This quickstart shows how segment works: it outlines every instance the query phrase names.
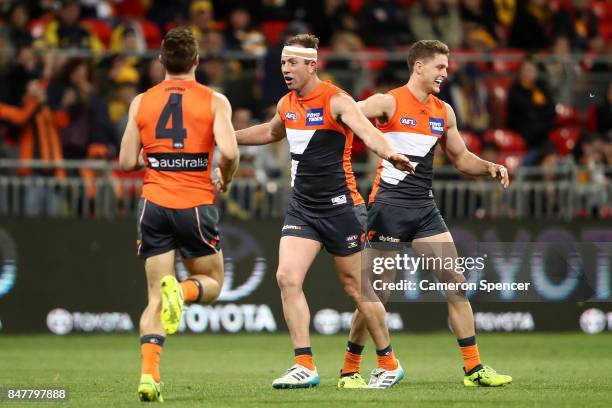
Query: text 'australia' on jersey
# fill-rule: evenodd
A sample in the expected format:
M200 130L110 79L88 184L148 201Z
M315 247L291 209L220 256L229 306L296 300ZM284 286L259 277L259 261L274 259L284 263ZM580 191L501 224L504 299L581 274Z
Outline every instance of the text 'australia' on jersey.
M176 209L190 208L195 206L214 203L215 193L211 178L211 170L214 148L212 101L212 90L192 80L187 81L164 81L145 92L142 96L136 119L145 157L146 168L142 193L143 197L161 206Z
M377 123L377 127L382 131L391 142L396 152L406 155L415 166L415 174L395 169L392 164L385 160L380 161L372 191L369 198L369 203L380 202L407 207L418 207L428 205L433 201L432 184L434 151L439 140L444 136L447 125L447 113L445 103L431 94L426 103L421 103L410 91L405 85L388 92L395 98L396 106L395 111L389 121L382 123Z
M349 128L336 121L331 112L330 99L334 95L345 91L326 81L320 83L311 93L303 97L299 97L296 92L291 92L284 96L279 109L280 119L284 122L291 155L291 184L293 188L294 200L306 211L315 216L333 215L351 209L356 205L363 204L363 200L357 190L351 163L351 153L353 134Z

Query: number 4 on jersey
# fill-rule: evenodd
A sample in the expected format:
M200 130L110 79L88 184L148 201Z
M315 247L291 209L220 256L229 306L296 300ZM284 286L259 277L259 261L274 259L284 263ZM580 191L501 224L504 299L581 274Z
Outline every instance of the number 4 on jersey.
M156 125L156 138L161 139L167 138L172 139L173 147L175 149L184 149L184 140L186 137L186 130L183 126L182 99L182 94L172 93L162 111ZM171 122L171 128L166 127L169 121Z

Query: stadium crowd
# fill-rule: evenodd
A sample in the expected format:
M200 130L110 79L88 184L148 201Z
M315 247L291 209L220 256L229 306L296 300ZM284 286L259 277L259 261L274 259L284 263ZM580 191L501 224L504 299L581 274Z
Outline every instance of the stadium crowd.
M604 0L290 0L176 0L171 2L160 0L47 0L15 1L0 1L0 114L0 157L57 161L65 159L116 159L129 105L134 96L165 78L156 54L164 33L176 25L190 25L201 45L201 63L197 71L197 80L227 95L233 106L234 127L238 130L273 116L276 101L287 91L279 71L280 50L284 36L306 31L315 33L320 39L322 77L333 79L360 99L405 83L408 74L402 53L415 39L439 39L452 47L450 74L441 97L454 106L467 146L487 159L502 162L512 170L521 165L539 165L551 169L563 162L612 166L612 2ZM241 176L278 175L287 168L288 155L276 145L269 148L246 148L242 152ZM364 144L354 143L354 161L366 164L369 159ZM64 172L58 168L53 174L63 178ZM33 170L22 168L21 174L29 174Z

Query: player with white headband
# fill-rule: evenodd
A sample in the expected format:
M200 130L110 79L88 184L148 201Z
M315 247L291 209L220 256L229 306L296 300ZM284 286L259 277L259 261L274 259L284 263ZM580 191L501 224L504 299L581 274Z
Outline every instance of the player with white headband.
M404 373L391 348L384 307L381 302L364 301L361 291L361 253L365 240L365 222L367 217L364 201L357 189L351 165L351 150L354 131L373 152L400 170L414 173L414 168L406 156L396 153L389 141L361 113L355 101L345 92L328 81L321 81L317 75L317 54L318 38L309 34L299 34L287 40L281 56L281 71L289 92L277 104L277 115L269 122L236 132L238 143L244 145L262 145L288 138L292 161L291 178L293 197L289 205L281 233L277 279L280 288L284 314L293 344L296 363L281 377L273 381L273 388L304 388L318 385L320 380L313 360L309 333L310 313L302 287L307 272L322 246L332 255L341 284L364 318L376 346L378 363L370 382L380 388L387 388L402 380ZM361 356L355 345L349 342L338 386L342 388L362 388L367 386L360 374L352 370Z

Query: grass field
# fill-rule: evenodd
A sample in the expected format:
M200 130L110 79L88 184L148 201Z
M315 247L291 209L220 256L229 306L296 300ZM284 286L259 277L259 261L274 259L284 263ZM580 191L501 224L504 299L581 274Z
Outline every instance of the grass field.
M514 376L514 383L502 388L463 388L460 359L455 340L448 334L412 335L393 335L393 345L407 373L406 379L391 390L337 390L336 383L342 359L346 336L313 337L313 349L322 381L318 388L306 390L273 390L270 382L292 364L292 352L287 334L272 335L178 335L167 340L161 364L165 406L195 407L206 406L266 407L299 406L325 407L398 406L498 406L528 406L612 407L612 335L554 334L511 334L479 335L480 350L485 362L500 371ZM71 395L68 405L82 407L113 407L143 406L137 399L136 387L139 376L138 336L117 335L60 337L42 336L0 336L0 386L37 387L67 387ZM373 368L375 357L370 343L364 354L364 375ZM61 405L38 403L36 407ZM0 402L0 408L11 405Z

